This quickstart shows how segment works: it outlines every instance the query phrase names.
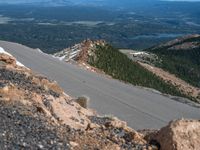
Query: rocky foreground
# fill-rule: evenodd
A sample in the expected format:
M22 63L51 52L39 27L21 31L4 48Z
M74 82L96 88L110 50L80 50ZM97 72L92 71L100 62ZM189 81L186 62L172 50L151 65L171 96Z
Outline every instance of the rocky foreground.
M98 116L95 111L81 107L82 105L76 100L65 94L63 90L59 87L55 81L52 81L43 76L33 73L30 69L17 65L15 58L11 56L1 53L0 56L0 134L0 149L8 150L13 149L56 149L95 150L101 149L106 150L118 150L125 149L129 150L133 149L140 150L151 149L176 150L174 149L183 150L198 149L200 141L200 122L193 120L182 120L171 122L169 125L158 131L152 130L136 131L128 127L125 122L119 120L113 117L106 117Z

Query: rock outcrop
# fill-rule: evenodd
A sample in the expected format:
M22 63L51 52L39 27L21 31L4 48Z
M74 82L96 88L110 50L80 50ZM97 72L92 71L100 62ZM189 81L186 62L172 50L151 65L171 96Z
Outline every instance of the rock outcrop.
M200 144L200 121L196 120L177 120L169 123L169 125L163 128L159 131L155 132L152 134L151 135L149 139L150 139L157 142L160 146L161 150L199 150Z
M34 106L48 117L55 121L55 123L61 122L64 124L72 126L74 128L80 128L82 127L86 128L89 122L86 116L93 115L93 111L86 110L81 107L76 103L72 101L70 97L66 95L60 87L53 81L48 80L46 77L36 75L32 72L24 67L20 67L16 65L16 60L10 56L4 54L0 56L0 61L2 62L0 70L1 88L0 93L3 98L2 101L15 102L19 102L24 104L28 106ZM84 122L80 120L84 118Z
M12 57L8 55L2 53L0 56L0 59L1 63L5 63L5 64L10 65L16 66L16 60ZM0 64L2 65L4 64Z
M52 81L43 76L35 74L28 68L17 65L16 59L11 56L0 53L0 121L0 145L1 149L75 149L79 150L86 149L103 149L107 150L116 149L147 149L151 147L143 138L143 136L134 130L127 127L127 124L115 118L101 117L97 115L95 111L81 107L74 99L69 96L59 87L55 81Z
M89 66L88 60L89 62L89 57L94 56L95 58L95 52L97 48L97 46L105 46L106 44L107 43L103 40L98 40L94 41L87 39L82 42L71 47L65 49L61 51L54 54L53 56L57 58L62 61L74 63L87 70L89 70L93 72L96 72L104 74L104 72L98 69L97 68L90 65Z
M89 40L84 40L84 41L78 44L76 44L73 46L65 49L59 52L54 54L54 56L60 59L60 60L68 62L69 61L74 60L78 62L87 62L88 58L88 56L92 55L94 49L95 51L96 47L96 46L101 45L105 45L106 42L103 40L98 40L94 41L87 39Z

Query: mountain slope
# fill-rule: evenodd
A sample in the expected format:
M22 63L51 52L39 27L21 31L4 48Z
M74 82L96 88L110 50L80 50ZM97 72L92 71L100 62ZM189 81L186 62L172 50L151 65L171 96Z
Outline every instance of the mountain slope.
M169 71L166 71L161 68L156 67L153 65L141 62L139 62L139 64L161 78L166 82L173 84L175 86L182 92L186 95L190 96L193 99L198 102L200 102L200 96L199 98L200 92L200 88L192 86L192 85L177 77L173 74L168 72Z
M175 146L176 150L183 149L195 149L199 147L199 139L195 137L199 137L200 122L196 120L179 120L171 122L165 127L160 130L144 130L137 132L131 128L127 127L126 123L121 121L114 117L103 117L99 116L91 110L83 108L78 101L72 99L68 96L63 91L55 82L50 80L43 76L34 73L29 69L20 64L14 57L2 49L0 52L0 120L0 145L1 149L38 149L36 150L51 149L79 150L86 149L91 150L95 149L110 150L114 149L119 150L143 150L156 149L173 150ZM189 143L186 145L183 143Z
M86 149L101 149L105 150L116 149L147 149L152 147L144 139L142 135L138 133L134 130L126 126L126 123L119 120L113 117L103 117L99 116L93 111L82 107L73 99L64 93L62 89L55 82L50 80L43 76L33 73L30 69L17 65L16 59L10 55L0 52L0 120L1 118L0 127L0 147L4 149L75 149L79 150Z
M154 53L158 55L160 59L155 65L159 67L174 74L180 78L193 85L197 87L200 87L200 58L200 35L189 35L191 36L182 37L166 43L150 48L145 51L148 51Z
M73 59L74 60L80 64L89 64L85 66L90 69L95 70L93 67L98 69L109 75L114 78L134 85L146 87L155 89L163 93L169 94L177 96L187 96L180 92L175 86L170 84L171 83L167 83L160 78L141 66L137 63L130 60L123 54L116 49L111 46L104 41L93 41L87 40L70 48L64 50L55 54L54 56L58 57L60 60L69 61Z
M95 50L95 55L89 57L88 62L90 64L93 66L103 70L105 72L110 75L114 78L130 83L134 85L146 87L155 89L163 93L179 96L183 96L185 94L183 94L178 90L174 86L164 82L163 80L145 69L137 63L133 62L127 58L124 54L121 53L116 49L109 45L105 45L107 46L98 46L96 52Z

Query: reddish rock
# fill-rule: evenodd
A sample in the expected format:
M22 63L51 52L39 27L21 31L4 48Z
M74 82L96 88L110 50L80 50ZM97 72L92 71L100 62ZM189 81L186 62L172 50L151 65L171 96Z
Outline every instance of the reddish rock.
M15 58L12 57L8 55L1 53L0 56L0 61L1 61L7 64L12 65L16 65L16 61Z
M169 123L169 125L161 129L157 134L154 139L160 144L161 148L161 150L199 150L200 148L200 121L196 120L176 120L178 121L173 121Z

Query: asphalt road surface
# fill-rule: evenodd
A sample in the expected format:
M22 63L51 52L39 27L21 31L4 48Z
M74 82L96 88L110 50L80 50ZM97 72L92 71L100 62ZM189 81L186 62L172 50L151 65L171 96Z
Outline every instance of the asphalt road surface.
M164 96L127 84L125 84L117 80L110 79L103 75L84 70L75 65L69 64L61 61L46 54L41 53L36 50L17 44L8 42L0 41L0 46L17 58L18 62L19 61L36 72L44 75L58 82L60 86L64 89L66 93L73 97L76 97L84 95L88 96L90 100L89 104L91 108L96 109L98 113L103 114L112 115L116 116L121 119L128 122L128 125L136 129L153 128L159 128L164 126L170 121L174 119L183 118L189 118L200 119L200 109L196 108L190 106L170 99Z

